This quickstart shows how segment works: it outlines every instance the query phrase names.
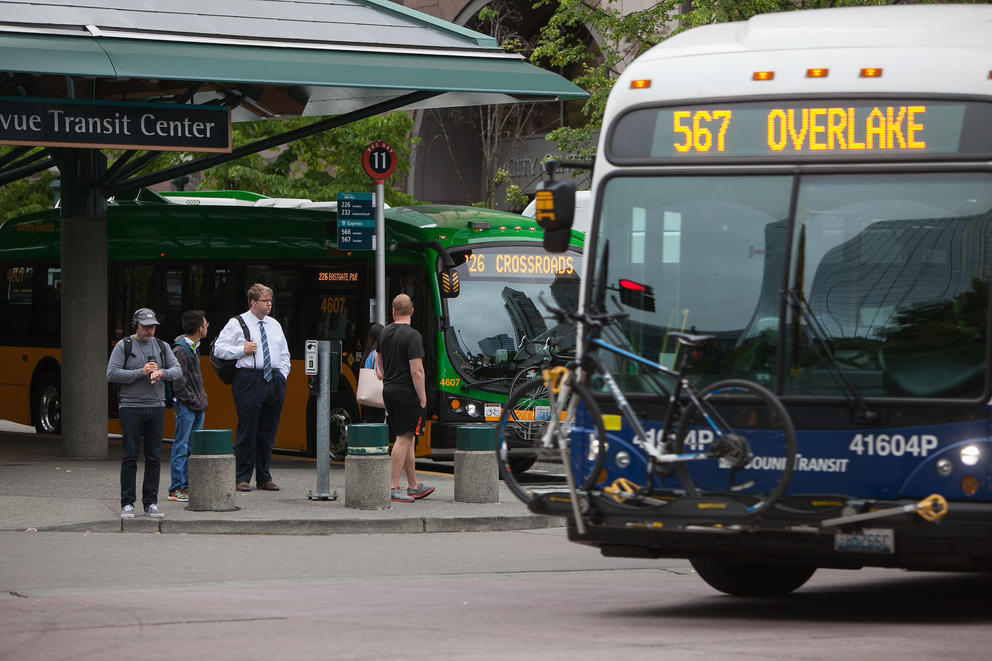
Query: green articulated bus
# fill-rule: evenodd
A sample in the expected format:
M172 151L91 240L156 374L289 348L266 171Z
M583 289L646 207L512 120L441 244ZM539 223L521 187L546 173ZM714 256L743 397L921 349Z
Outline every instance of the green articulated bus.
M340 341L340 377L331 398L331 451L337 457L346 451L346 425L363 419L355 394L368 328L375 319L375 253L371 250L346 250L338 245L337 203L282 199L237 191L159 194L144 189L133 199L108 203L109 315L105 322L108 355L114 344L129 332L132 310L145 306L154 309L163 325L157 335L168 342L181 332L180 321L183 310L204 309L212 331L201 347L201 361L210 403L206 425L212 428L234 428L236 417L232 396L209 367L209 343L231 316L246 310L246 289L257 281L274 289L273 315L284 327L293 361L276 447L278 451L314 454L316 405L303 368L304 343L309 339ZM429 415L426 435L418 439L417 456L443 460L453 458L458 425L497 421L514 377L549 360L549 353L574 347L574 331L544 320L537 298L541 292L573 310L578 300L582 235L574 232L569 250L554 255L543 250L539 228L530 218L476 207L428 205L385 209L386 305L397 293L408 293L414 301L413 325L424 335ZM7 279L0 301L0 360L6 373L0 384L0 418L34 426L41 433L60 433L60 362L60 218L58 209L7 220L0 228L0 265ZM114 402L110 400L109 432L119 432ZM167 416L167 437L171 436L171 416Z

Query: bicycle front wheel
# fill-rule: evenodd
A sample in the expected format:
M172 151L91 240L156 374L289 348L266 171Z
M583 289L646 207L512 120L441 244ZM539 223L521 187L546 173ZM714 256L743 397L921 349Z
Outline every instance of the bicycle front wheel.
M690 402L681 418L677 430L674 450L678 453L706 453L710 458L684 461L677 464L677 476L689 496L727 495L742 500L752 514L760 514L783 496L791 480L796 462L796 437L792 420L781 401L772 393L758 384L741 380L727 380L712 384L698 394L699 406Z
M496 449L501 477L516 497L528 504L536 498L540 492L564 490L564 485L560 481L551 486L539 484L523 475L524 471L536 462L556 464L564 470L561 447L564 443L577 490L587 490L598 482L604 463L606 437L599 408L587 389L578 383L572 386L570 397L575 403L572 415L567 416L571 401L553 401L542 378L538 377L525 382L511 392L500 418Z

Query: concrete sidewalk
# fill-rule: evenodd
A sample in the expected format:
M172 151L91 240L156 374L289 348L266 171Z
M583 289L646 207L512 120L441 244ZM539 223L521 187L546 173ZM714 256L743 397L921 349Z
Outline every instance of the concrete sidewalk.
M236 494L237 512L196 512L185 509L188 504L168 501L170 443L163 443L159 506L166 516L158 520L144 516L139 505L143 464L138 462L138 510L134 519L120 520L120 441L110 439L110 460L67 459L61 456L59 437L32 434L0 433L0 530L79 531L106 532L272 534L397 533L532 529L564 525L563 519L533 515L500 482L498 503L476 504L454 502L454 477L450 474L418 471L418 478L437 489L430 497L411 503L395 503L387 510L362 510L345 507L345 466L336 463L330 469L330 493L338 493L335 501L309 500L308 495L317 491L315 460L274 456L272 468L273 480L282 488L278 492L255 491Z

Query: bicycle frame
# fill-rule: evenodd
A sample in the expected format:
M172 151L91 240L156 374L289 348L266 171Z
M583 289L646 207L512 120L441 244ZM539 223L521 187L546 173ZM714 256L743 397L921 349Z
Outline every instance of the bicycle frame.
M665 416L661 444L652 445L647 442L646 434L635 413L612 375L594 353L586 352L583 358L594 366L597 373L605 382L623 417L635 432L635 444L645 450L649 457L647 476L647 485L651 482L655 463L667 464L711 458L706 452L686 453L670 453L664 452L665 447L672 438L672 426L675 421L675 413L681 396L684 392L701 413L713 432L719 434L720 430L698 398L689 381L682 373L689 359L688 352L680 360L679 369L675 370L610 344L598 338L590 336L585 340L598 348L620 355L675 379L675 386L671 392L663 388L668 397L668 404Z
M680 398L684 392L701 413L715 434L719 434L720 430L696 394L683 372L689 358L688 353L681 358L677 371L613 345L591 334L585 337L586 342L595 347L627 358L675 379L675 387L670 391L660 386L669 399L660 444L649 444L643 427L617 382L598 356L592 351L586 350L579 359L564 370L564 374L552 381L550 370L545 372L545 380L548 390L551 424L546 428L542 441L545 447L551 447L555 439L561 454L578 533L585 534L577 489L568 450L569 433L560 422L573 420L578 399L570 397L572 378L583 380L590 370L602 378L623 417L634 431L635 443L645 451L649 458L645 485L650 485L657 464L668 464L712 458L707 452L671 453L665 451L670 440ZM567 402L567 409L561 409L562 402ZM605 437L599 442L606 443Z

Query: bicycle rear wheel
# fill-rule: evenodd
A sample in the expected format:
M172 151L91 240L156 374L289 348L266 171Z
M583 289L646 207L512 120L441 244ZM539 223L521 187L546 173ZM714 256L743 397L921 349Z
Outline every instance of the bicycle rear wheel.
M510 393L499 422L496 450L501 478L515 495L527 504L538 496L538 489L560 491L566 487L560 482L551 487L540 487L523 477L523 471L517 468L523 465L529 466L538 461L561 464L561 442L566 443L572 471L577 489L588 490L598 481L604 463L606 438L599 407L586 388L579 384L573 386L570 397L577 400L572 417L566 421L564 417L570 402L561 402L559 407L549 400L549 394L543 379L539 377L525 382ZM558 421L559 428L546 445L544 437L549 425L554 422L552 410L562 411Z
M743 499L752 515L761 513L782 497L791 481L796 459L796 442L794 425L786 409L775 395L758 384L741 380L727 380L712 384L696 395L703 409L690 402L678 423L674 450L678 453L709 452L720 445L736 452L736 457L721 459L691 460L677 464L676 473L688 496L732 495Z

